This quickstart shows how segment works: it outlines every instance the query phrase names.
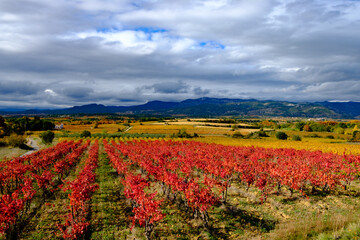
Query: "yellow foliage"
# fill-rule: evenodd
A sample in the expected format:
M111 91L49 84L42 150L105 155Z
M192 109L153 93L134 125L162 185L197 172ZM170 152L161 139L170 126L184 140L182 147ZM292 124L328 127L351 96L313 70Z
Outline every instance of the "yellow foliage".
M215 143L224 145L243 146L251 146L269 148L284 148L303 149L313 151L319 150L323 152L330 152L338 154L351 154L360 155L360 149L358 145L349 144L345 143L331 143L331 139L322 139L322 141L311 139L300 141L285 140L265 139L236 139L227 137L217 136L212 137L208 137L196 139L198 141L209 143Z
M196 133L200 135L213 134L230 134L231 132L231 128L223 127L201 126L191 125L187 124L181 125L183 124L173 124L175 125L169 124L157 123L155 124L150 124L136 125L131 128L127 133L138 133L161 134L167 134L169 135L177 133L180 130L185 129L186 133L192 134Z

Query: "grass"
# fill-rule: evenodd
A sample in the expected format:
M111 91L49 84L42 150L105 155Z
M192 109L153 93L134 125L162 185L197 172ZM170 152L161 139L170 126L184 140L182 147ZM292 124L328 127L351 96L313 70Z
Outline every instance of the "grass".
M324 233L320 234L317 238L317 240L343 240L360 239L360 223L352 223L347 226L347 227L335 232L329 233Z
M99 166L96 171L97 181L99 188L94 194L92 200L91 237L91 239L125 239L130 233L129 229L130 221L128 217L131 211L126 203L125 198L122 194L122 186L115 170L110 165L105 153L104 153L103 148L99 157Z
M4 159L6 157L7 159L11 159L12 158L17 157L27 152L29 150L24 150L19 148L1 147L0 148L0 161Z
M323 214L318 215L302 216L301 218L297 219L284 223L280 224L275 231L271 234L269 236L270 239L318 239L322 239L326 236L336 236L340 230L345 228L351 224L356 224L357 218L352 214L348 215L338 214L329 215Z

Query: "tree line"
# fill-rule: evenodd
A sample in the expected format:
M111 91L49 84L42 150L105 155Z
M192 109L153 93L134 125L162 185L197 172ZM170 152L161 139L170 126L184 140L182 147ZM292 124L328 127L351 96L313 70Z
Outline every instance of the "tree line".
M53 122L49 120L41 119L40 117L36 116L34 118L30 118L25 116L21 118L8 118L6 119L1 116L0 117L0 137L8 136L14 133L19 135L23 135L26 131L35 131L50 130L54 129L54 125L55 126Z

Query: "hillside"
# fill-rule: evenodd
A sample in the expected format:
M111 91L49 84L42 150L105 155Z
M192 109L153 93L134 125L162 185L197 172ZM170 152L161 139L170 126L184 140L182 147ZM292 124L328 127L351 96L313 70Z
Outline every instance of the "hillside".
M92 104L80 106L76 106L64 109L48 110L29 110L15 112L18 114L23 114L27 115L36 114L119 114L144 115L171 116L206 117L231 116L271 116L294 117L329 118L356 118L360 116L360 103L356 102L328 102L306 103L301 103L282 101L273 101L271 100L263 101L252 99L205 98L199 98L197 99L190 99L179 102L174 102L152 101L145 104L132 106L106 106L99 104ZM14 112L0 111L0 114L14 114Z

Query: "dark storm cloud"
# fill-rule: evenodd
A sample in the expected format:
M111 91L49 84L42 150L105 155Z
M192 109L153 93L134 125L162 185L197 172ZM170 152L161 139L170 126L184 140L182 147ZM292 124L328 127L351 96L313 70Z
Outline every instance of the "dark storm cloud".
M5 95L15 95L19 94L24 95L33 95L39 92L39 86L37 86L29 82L23 81L5 81L1 80L0 83L0 94Z
M66 88L61 91L64 96L74 99L82 99L91 100L87 98L91 97L89 96L95 91L91 88L83 87L72 87L70 88Z
M178 82L169 82L157 83L150 86L145 86L145 89L149 89L154 91L156 93L163 93L167 94L180 93L184 93L188 92L189 88L190 88L189 85L186 84L180 81Z
M343 0L326 1L322 0L256 0L252 1L214 0L176 0L138 1L114 0L110 1L90 0L86 1L4 0L0 2L0 107L17 106L62 107L96 102L110 105L128 105L142 103L151 100L165 100L174 101L204 96L242 98L279 99L305 101L332 100L347 100L360 101L360 96L356 93L360 79L360 31L360 2Z

